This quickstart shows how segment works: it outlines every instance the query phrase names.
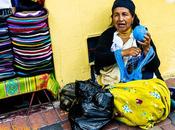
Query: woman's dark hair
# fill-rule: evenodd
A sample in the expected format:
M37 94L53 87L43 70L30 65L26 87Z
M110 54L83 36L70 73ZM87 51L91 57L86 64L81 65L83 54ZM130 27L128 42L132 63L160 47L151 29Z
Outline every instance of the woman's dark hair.
M132 26L132 30L133 29L137 26L140 25L140 21L137 15L135 13L134 18Z

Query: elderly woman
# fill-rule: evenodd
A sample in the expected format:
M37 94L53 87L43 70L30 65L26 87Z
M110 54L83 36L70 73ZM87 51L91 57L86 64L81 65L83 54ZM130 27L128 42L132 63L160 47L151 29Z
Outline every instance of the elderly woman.
M126 64L128 60L129 57L133 56L137 56L142 52L147 53L150 47L151 46L152 46L155 52L155 56L147 65L146 64L142 70L142 79L149 79L154 77L152 76L155 76L160 79L162 79L161 75L158 69L159 65L160 65L160 61L158 57L156 52L156 48L153 42L152 41L149 33L147 33L143 42L138 41L137 42L133 36L132 32L135 27L141 23L138 22L140 22L136 14L135 13L135 7L134 3L130 0L116 0L113 5L112 10L112 22L113 26L109 28L105 31L102 34L100 38L96 49L95 60L95 68L97 75L100 75L100 69L102 73L106 73L104 71L108 68L116 64L116 60L115 59L114 54L111 50L113 46L113 45L117 45L117 48L122 49L122 56L124 57L125 63ZM113 77L116 77L114 82L116 82L120 81L120 74L118 73L115 75L114 73ZM107 83L109 82L105 83L102 84L108 84L111 82ZM114 80L112 79L114 78L110 79L108 80ZM106 79L101 79L104 80Z
M145 34L143 41L137 41L133 35L133 31L140 22L135 12L135 6L132 0L115 0L112 9L112 26L103 32L100 38L96 49L95 58L95 67L97 78L98 83L109 88L111 93L114 95L115 99L114 101L115 105L114 111L117 120L132 126L139 126L146 129L152 127L155 123L165 119L169 113L170 105L170 94L168 89L166 85L162 79L159 69L160 61L156 52L156 48L153 42L149 33ZM147 57L151 50L153 55L150 61L143 65L140 72L141 77L134 79L134 76L139 74L137 71L135 75L131 75L136 69L140 61L140 57L144 58ZM116 58L120 57L123 61L124 67L126 71L124 74L121 68L121 62ZM128 80L124 79L125 73L128 75L129 79ZM128 83L118 83L124 81Z

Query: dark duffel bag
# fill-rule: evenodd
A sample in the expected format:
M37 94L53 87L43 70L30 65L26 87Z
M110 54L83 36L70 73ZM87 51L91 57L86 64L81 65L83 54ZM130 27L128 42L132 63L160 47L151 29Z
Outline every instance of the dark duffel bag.
M60 107L63 111L64 110L68 112L72 105L75 99L75 83L70 83L66 85L61 89L60 96Z

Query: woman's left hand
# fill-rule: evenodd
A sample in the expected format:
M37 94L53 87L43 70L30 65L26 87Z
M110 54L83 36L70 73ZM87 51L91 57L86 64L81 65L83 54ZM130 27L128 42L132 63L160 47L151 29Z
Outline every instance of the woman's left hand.
M149 33L147 33L144 37L144 41L143 42L139 41L137 42L142 45L143 50L145 54L146 55L150 48L151 37Z

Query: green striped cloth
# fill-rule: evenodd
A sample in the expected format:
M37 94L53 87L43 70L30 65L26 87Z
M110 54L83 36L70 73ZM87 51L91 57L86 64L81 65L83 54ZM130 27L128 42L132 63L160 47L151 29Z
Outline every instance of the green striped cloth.
M58 95L58 91L60 87L58 83L54 77L55 76L51 73L52 74L45 73L40 75L29 77L19 77L0 82L0 99L8 98L9 97L23 94L28 93L45 89L51 92L54 97L56 98Z

